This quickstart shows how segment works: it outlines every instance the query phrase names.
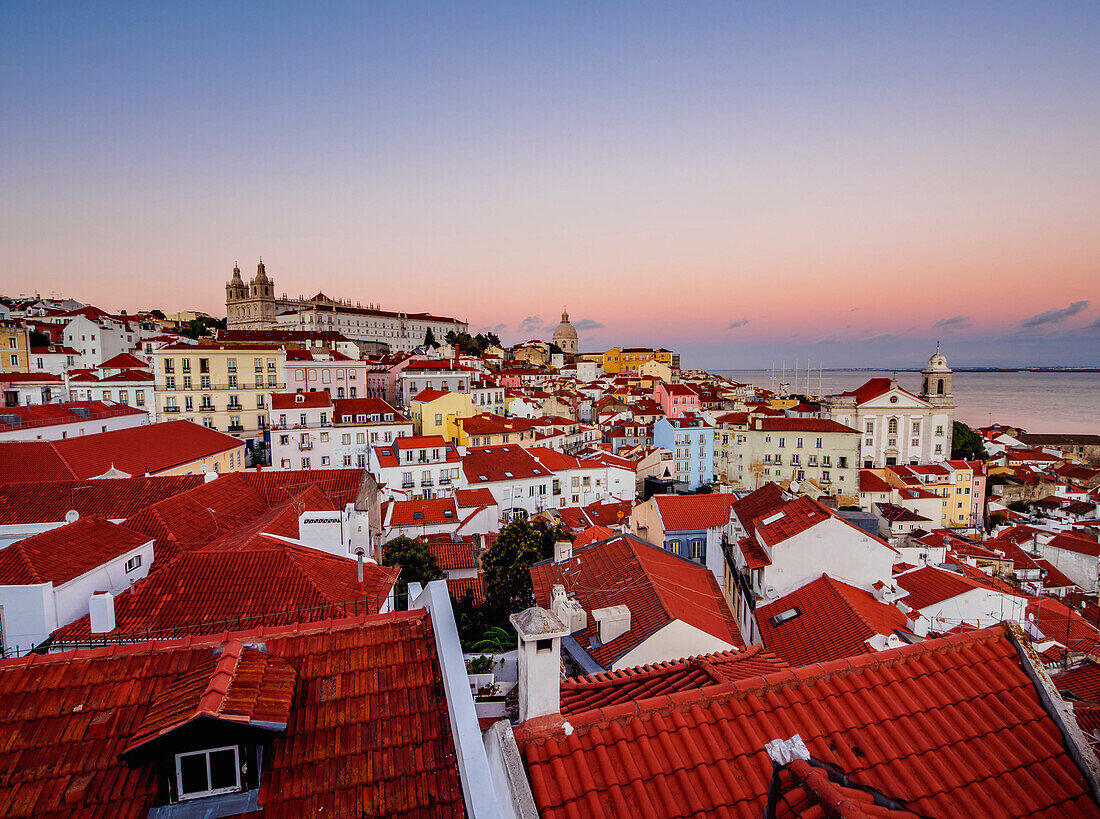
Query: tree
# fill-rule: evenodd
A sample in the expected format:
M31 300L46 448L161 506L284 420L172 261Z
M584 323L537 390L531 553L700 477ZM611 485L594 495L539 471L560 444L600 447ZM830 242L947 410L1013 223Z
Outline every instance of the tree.
M529 569L536 563L553 557L553 544L560 540L572 541L572 536L559 525L552 526L545 520L516 519L504 527L491 547L482 557L485 608L491 622L507 622L507 615L534 606L533 589Z
M430 347L434 348L440 346L436 341L433 331L430 327L427 330L425 337L424 344L425 347Z
M396 595L398 600L407 599L407 590L409 582L416 582L422 585L434 580L443 579L443 574L436 558L427 543L402 536L387 541L383 548L383 565L400 567L401 571L396 586Z
M162 320L166 320L166 316L161 310L153 308L149 311L150 315L158 319Z
M984 460L988 457L983 440L979 434L962 422L954 421L952 435L952 455L953 459L972 460Z

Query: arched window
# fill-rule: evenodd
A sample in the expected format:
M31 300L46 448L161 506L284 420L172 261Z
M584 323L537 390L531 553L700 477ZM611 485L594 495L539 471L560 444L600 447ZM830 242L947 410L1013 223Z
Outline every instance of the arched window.
M942 395L944 394L944 389L945 383L943 378L938 380L937 390L937 394Z
M888 433L892 435L897 434L898 428L898 422L896 418L890 418L888 426Z

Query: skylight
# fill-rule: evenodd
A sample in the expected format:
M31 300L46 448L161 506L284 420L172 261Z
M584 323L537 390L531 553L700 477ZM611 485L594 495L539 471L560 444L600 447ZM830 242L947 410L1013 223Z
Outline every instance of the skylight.
M783 611L775 615L770 620L775 627L789 621L799 616L801 613L797 606Z
M510 478L514 477L513 473L509 471L505 471L504 473L506 477Z
M760 522L765 526L770 525L780 520L785 516L785 512L780 511L764 519Z

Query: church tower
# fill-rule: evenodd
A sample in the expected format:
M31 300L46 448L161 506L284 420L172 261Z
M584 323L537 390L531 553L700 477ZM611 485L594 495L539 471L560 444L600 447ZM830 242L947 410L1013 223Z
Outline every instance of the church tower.
M952 380L953 372L948 366L946 358L940 351L939 343L935 353L930 357L928 365L922 372L922 388L920 397L934 406L941 407L954 407L952 388Z
M246 286L241 277L239 267L234 266L232 279L226 284L227 327L235 329L267 329L275 326L276 304L273 281L268 278L264 264L260 258L255 277Z

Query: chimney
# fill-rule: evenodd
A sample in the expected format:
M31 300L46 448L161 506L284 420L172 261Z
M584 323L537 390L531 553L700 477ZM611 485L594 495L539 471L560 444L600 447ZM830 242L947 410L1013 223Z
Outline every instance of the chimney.
M90 631L94 634L105 634L114 630L116 626L115 616L114 597L109 591L96 591L89 600Z
M915 610L912 610L907 617L907 629L914 635L922 638L927 636L929 628L929 624L928 619Z
M552 587L551 600L551 611L569 630L571 634L585 629L587 625L587 616L582 606L575 600L568 598L564 585L556 584Z
M630 630L631 626L631 617L629 608L625 605L617 605L598 609L593 609L591 613L593 618L597 622L598 638L601 644L608 643Z
M562 563L572 559L573 555L572 541L563 540L554 542L554 553L553 562L556 564Z
M560 713L560 693L561 665L560 652L561 638L569 634L567 627L551 612L539 607L532 607L522 612L510 615L509 620L516 629L518 640L518 697L520 722L539 717Z

